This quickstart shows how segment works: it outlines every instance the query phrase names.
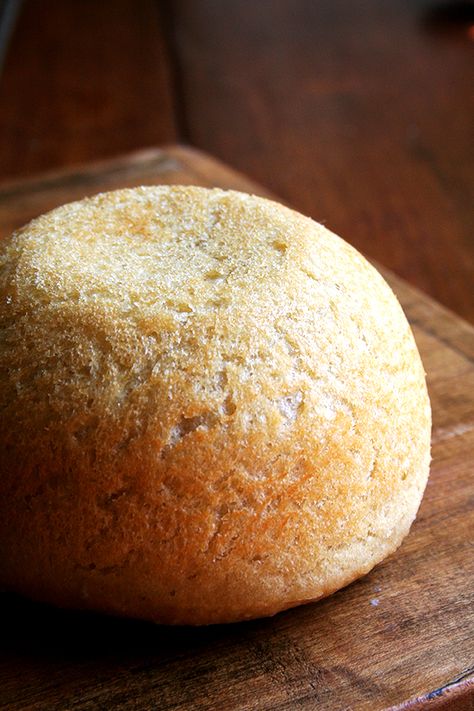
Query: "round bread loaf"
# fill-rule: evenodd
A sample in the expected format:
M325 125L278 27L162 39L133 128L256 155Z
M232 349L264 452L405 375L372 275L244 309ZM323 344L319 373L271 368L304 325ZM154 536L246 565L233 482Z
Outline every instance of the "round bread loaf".
M430 411L423 369L410 328L393 293L375 269L349 245L317 223L274 202L237 192L177 186L120 190L63 206L31 222L2 245L0 253L0 584L7 589L63 606L92 609L168 623L205 624L265 616L326 595L364 574L398 547L415 517L429 473Z

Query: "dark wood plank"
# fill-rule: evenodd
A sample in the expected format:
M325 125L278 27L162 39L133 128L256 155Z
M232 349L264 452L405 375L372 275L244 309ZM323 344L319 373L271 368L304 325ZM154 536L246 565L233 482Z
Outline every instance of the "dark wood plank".
M474 322L474 214L472 207L474 200L474 67L469 29L474 19L473 3L446 3L448 11L435 14L425 0L368 0L361 2L342 0L281 0L274 2L203 0L176 0L167 3L169 24L174 43L187 140L225 160L271 188L295 207L323 222L367 254L468 319ZM449 5L458 12L459 23L449 22Z
M0 78L0 180L111 156L119 152L176 139L173 99L170 85L169 70L158 9L154 0L66 0L24 0L23 5Z
M474 329L394 276L385 272L410 318L427 371L434 416L432 473L416 523L400 550L365 577L327 599L268 619L244 624L197 629L171 629L135 622L55 610L4 595L0 599L0 709L9 711L50 709L92 711L96 709L235 710L351 709L373 711L420 708L467 711L473 704L474 562L471 549L473 497L472 464L474 457ZM96 165L73 173L57 174L0 188L0 236L39 212L62 202L107 188L146 183L183 183L231 187L266 194L261 188L200 153L181 147L171 147Z

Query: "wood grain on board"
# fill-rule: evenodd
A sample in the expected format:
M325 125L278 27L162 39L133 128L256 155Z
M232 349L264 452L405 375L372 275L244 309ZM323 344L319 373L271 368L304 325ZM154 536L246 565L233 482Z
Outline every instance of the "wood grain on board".
M384 271L411 321L426 369L433 408L433 462L430 480L416 522L400 550L365 577L323 601L250 623L199 628L169 628L81 613L65 612L5 595L0 598L0 710L71 709L85 711L96 709L237 710L349 709L373 711L392 709L472 709L474 701L473 664L474 617L472 536L474 436L474 329L393 275ZM175 183L230 187L266 195L265 190L205 155L181 146L140 153L68 173L47 175L32 181L11 183L0 188L0 237L34 216L61 203L106 189L142 184Z

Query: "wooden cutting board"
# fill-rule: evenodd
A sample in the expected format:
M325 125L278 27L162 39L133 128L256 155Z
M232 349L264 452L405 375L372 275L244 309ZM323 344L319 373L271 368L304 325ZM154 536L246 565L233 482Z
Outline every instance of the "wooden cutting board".
M325 600L283 613L273 618L238 624L197 629L160 627L151 624L57 610L4 594L0 596L0 709L176 709L230 710L239 709L421 709L474 709L474 559L472 545L474 529L473 482L474 440L474 329L391 274L384 272L408 315L427 371L434 416L432 473L416 523L400 550L362 579ZM188 148L174 147L152 150L78 170L0 186L0 237L49 208L99 191L140 184L177 183L234 188L266 195L263 189L210 158Z

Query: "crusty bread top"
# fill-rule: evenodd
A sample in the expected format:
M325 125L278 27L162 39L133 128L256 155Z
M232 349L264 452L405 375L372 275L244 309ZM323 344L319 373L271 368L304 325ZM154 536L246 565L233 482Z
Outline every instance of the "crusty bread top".
M376 270L350 246L322 226L274 202L236 192L188 187L146 187L104 194L58 208L16 233L0 250L0 390L3 496L18 512L2 519L18 527L26 542L17 548L17 559L31 560L38 539L44 551L55 550L55 574L109 569L125 577L134 560L134 577L150 578L153 565L159 567L162 597L174 590L163 617L177 615L186 607L199 617L192 590L198 578L216 601L216 590L236 608L244 605L228 580L233 576L247 592L247 616L257 592L269 610L276 600L305 598L319 576L326 580L354 565L365 567L354 551L369 539L379 558L398 544L415 514L428 473L430 414L423 371L410 328L394 295ZM0 522L0 532L14 541ZM64 543L64 529L74 531Z

